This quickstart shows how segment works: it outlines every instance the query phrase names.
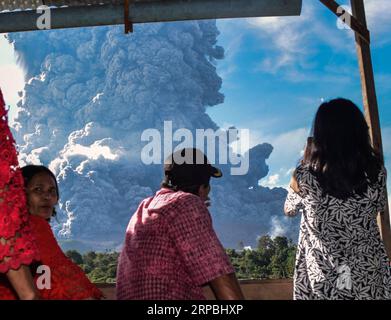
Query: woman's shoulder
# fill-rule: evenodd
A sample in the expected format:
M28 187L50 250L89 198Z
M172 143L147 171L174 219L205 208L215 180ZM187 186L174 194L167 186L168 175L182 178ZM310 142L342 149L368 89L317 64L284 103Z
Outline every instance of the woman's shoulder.
M39 250L41 257L41 261L45 263L51 264L56 263L61 263L64 257L62 257L63 253L56 239L51 227L48 221L41 217L34 215L30 215L30 222L35 240Z
M36 224L43 225L47 225L48 223L45 219L37 215L31 214L30 214L29 218L31 222Z
M309 164L303 163L301 161L295 169L293 173L298 182L301 181L306 180L309 178L316 179L316 178Z
M36 237L49 237L54 236L52 233L51 227L48 221L47 221L43 218L36 215L31 215L30 213L29 218L29 222L32 228L36 235Z
M370 175L367 171L366 174L366 182L369 188L376 189L385 186L387 177L387 170L384 165L380 165L380 166L376 171L371 174Z
M382 187L386 185L387 175L387 170L384 165L381 165L381 166L378 173L376 183L374 183L375 187Z
M295 169L293 174L296 179L298 186L301 191L302 195L303 196L314 193L318 193L320 189L319 181L318 180L315 174L310 165L302 162L298 164L298 165Z
M387 170L384 165L381 165L379 172L379 177L386 177L387 175Z

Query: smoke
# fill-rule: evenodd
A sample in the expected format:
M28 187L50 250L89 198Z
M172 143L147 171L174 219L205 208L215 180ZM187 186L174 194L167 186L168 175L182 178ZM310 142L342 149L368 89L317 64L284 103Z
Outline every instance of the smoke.
M140 138L144 129L155 128L162 132L164 121L172 121L173 129L186 128L193 132L197 129L219 129L206 112L207 108L223 103L224 97L220 90L222 82L216 71L216 62L224 58L224 49L216 45L219 32L214 21L194 22L136 25L134 34L124 35L121 27L100 27L10 34L8 38L14 45L20 63L26 70L26 83L22 99L18 102L19 113L15 121L15 137L19 147L21 164L31 163L48 165L55 173L60 186L59 222L52 224L59 239L72 239L95 244L95 249L103 248L122 241L128 221L142 199L153 194L159 187L162 176L161 165L144 165L139 157L144 144ZM264 143L253 148L249 153L250 165L249 173L244 176L230 176L228 164L222 167L225 177L212 183L212 212L215 227L224 245L235 248L240 240L253 245L258 235L270 232L281 213L286 192L283 188L272 189L260 187L257 182L268 174L267 160L273 149L270 144ZM297 233L296 221L292 227L283 232L294 239Z

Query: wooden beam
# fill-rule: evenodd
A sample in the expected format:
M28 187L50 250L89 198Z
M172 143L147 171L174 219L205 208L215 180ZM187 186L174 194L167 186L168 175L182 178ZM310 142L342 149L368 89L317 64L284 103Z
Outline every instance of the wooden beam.
M370 45L367 43L356 33L356 46L360 71L365 116L369 127L373 147L378 151L383 159L383 153L382 140L376 92L373 70ZM382 238L387 250L390 260L391 258L391 240L390 219L388 203L387 190L385 190L386 194L386 207L384 211L379 213L378 218L378 222ZM362 25L366 26L366 22L365 9L363 0L351 0L353 14Z
M360 35L363 39L365 41L369 44L370 42L370 33L367 28L365 24L361 23L353 14L353 16L348 12L343 12L338 8L342 7L336 1L332 0L320 0L321 4L322 3L329 9L338 17L344 16L348 16L351 22L347 23L350 28Z

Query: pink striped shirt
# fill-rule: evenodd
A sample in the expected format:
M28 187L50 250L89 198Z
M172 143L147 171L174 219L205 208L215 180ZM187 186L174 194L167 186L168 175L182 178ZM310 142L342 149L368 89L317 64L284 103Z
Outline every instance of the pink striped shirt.
M122 300L134 299L169 300L192 300L205 299L202 290L203 285L220 276L234 272L232 265L213 229L210 213L200 197L189 193L162 188L153 196L142 201L129 223L126 233L125 243L120 256L117 273L117 299Z

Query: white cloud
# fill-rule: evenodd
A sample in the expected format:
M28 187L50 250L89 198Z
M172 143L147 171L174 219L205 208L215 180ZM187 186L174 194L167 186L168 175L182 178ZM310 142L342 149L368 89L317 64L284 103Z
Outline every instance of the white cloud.
M280 178L279 174L276 174L268 176L266 178L262 179L261 178L261 183L260 184L265 187L269 187L271 188L276 187L278 183ZM262 181L262 180L266 180L264 181Z
M271 137L268 141L272 144L274 148L273 152L270 157L269 163L273 163L276 168L286 168L286 170L292 167L292 163L297 162L301 156L301 152L305 146L306 140L308 136L308 132L307 128L301 128L281 134L275 137Z
M13 63L15 59L12 46L5 37L5 34L0 34L0 65L4 64L8 64Z
M17 66L13 48L4 37L0 34L0 87L2 91L6 104L11 106L10 107L9 117L11 125L13 124L13 120L16 115L17 111L16 103L19 101L20 97L18 92L23 91L25 82L24 79L24 73L22 69L18 66Z
M227 20L218 24L221 31L220 39L223 39L223 44L226 49L226 61L225 65L220 67L222 75L229 74L236 70L232 63L236 55L240 50L245 37L251 35L259 39L260 52L266 52L267 56L261 59L256 71L260 71L275 74L283 68L292 68L296 69L312 67L313 63L309 57L314 54L317 54L317 44L322 43L330 46L337 50L349 50L349 46L346 43L346 38L345 34L349 34L353 42L353 35L350 30L348 32L339 30L336 26L325 23L323 18L327 12L323 6L318 4L314 4L312 0L304 0L302 12L301 16L275 17L268 17L250 18L242 20ZM352 41L350 48L352 52L356 49ZM295 80L296 76L300 72L294 72L296 75L287 80Z
M303 25L306 23L307 19L304 15L304 17L270 17L247 19L248 23L261 31L261 36L265 41L265 46L269 46L272 45L279 53L264 59L261 63L260 67L263 72L276 73L280 68L294 64L299 58L305 54L306 50L303 44L307 31L301 30Z
M391 13L391 0L365 0L365 5L367 21L368 26L369 30L373 33L378 41L389 41L389 37L386 39L380 37L381 34L385 33L389 33L391 26L391 21L390 17Z
M224 87L234 89L238 84L230 80L237 71L237 64L239 63L236 59L244 44L247 44L247 37L255 39L259 42L259 63L249 67L255 72L261 72L279 76L290 82L315 82L320 81L348 85L352 80L352 75L357 73L349 66L334 65L332 57L324 66L323 72L319 72L317 56L322 53L320 47L329 47L332 53L344 56L356 56L354 33L350 30L337 28L338 18L320 3L309 0L303 0L302 16L286 17L264 17L234 20L236 19L224 20L218 23L221 33L218 40L226 49L226 58L218 64L219 75L224 79ZM375 1L367 0L369 3L368 20L373 21L380 10L387 10L391 2L379 1L380 5L376 5ZM380 20L377 24L386 25Z
M303 150L308 136L308 128L299 128L284 133L273 136L274 135L265 135L258 131L252 131L251 141L251 145L255 145L266 141L272 145L274 149L267 161L269 168L269 175L260 181L262 186L273 187L287 187L292 173L302 155Z
M220 33L219 39L219 43L224 49L224 59L218 63L218 73L220 77L224 80L224 86L226 87L233 88L237 87L235 83L229 81L230 79L238 69L236 59L238 54L241 50L244 36L247 30L246 25L242 20L234 19L228 20L218 20L217 23Z
M83 146L79 144L71 146L67 151L66 156L71 156L80 155L85 156L90 159L96 160L100 157L103 157L105 159L112 160L116 160L118 157L118 155L114 154L108 146L105 146L99 145L99 142L95 142L90 146Z
M286 171L285 175L287 176L291 176L292 175L295 168L294 167L290 168L290 169Z
M19 101L20 97L19 98L18 92L23 90L24 84L24 75L22 70L15 64L8 64L4 65L0 65L0 87L4 95L4 98L7 104L15 104Z
M275 74L282 69L289 72L288 80L294 81L297 75L303 78L302 74L302 70L307 71L313 68L315 62L313 57L319 54L319 45L327 45L335 52L339 52L351 54L355 54L354 35L350 30L340 30L337 26L337 17L335 17L335 24L326 21L325 16L329 13L326 8L322 5L309 0L304 0L302 13L300 17L272 17L247 19L247 21L257 32L264 48L272 51L273 53L259 63L259 70L273 74ZM345 39L350 38L351 42Z
M270 233L270 235L273 239L274 238L278 236L282 236L286 234L286 226L284 226L283 221L281 221L278 217L274 216L273 215L271 223L272 225Z
M233 20L217 20L217 25L221 35L218 40L223 42L225 61L231 61L236 55L240 50L245 33L243 21L235 19ZM232 33L236 33L234 37L232 37Z

